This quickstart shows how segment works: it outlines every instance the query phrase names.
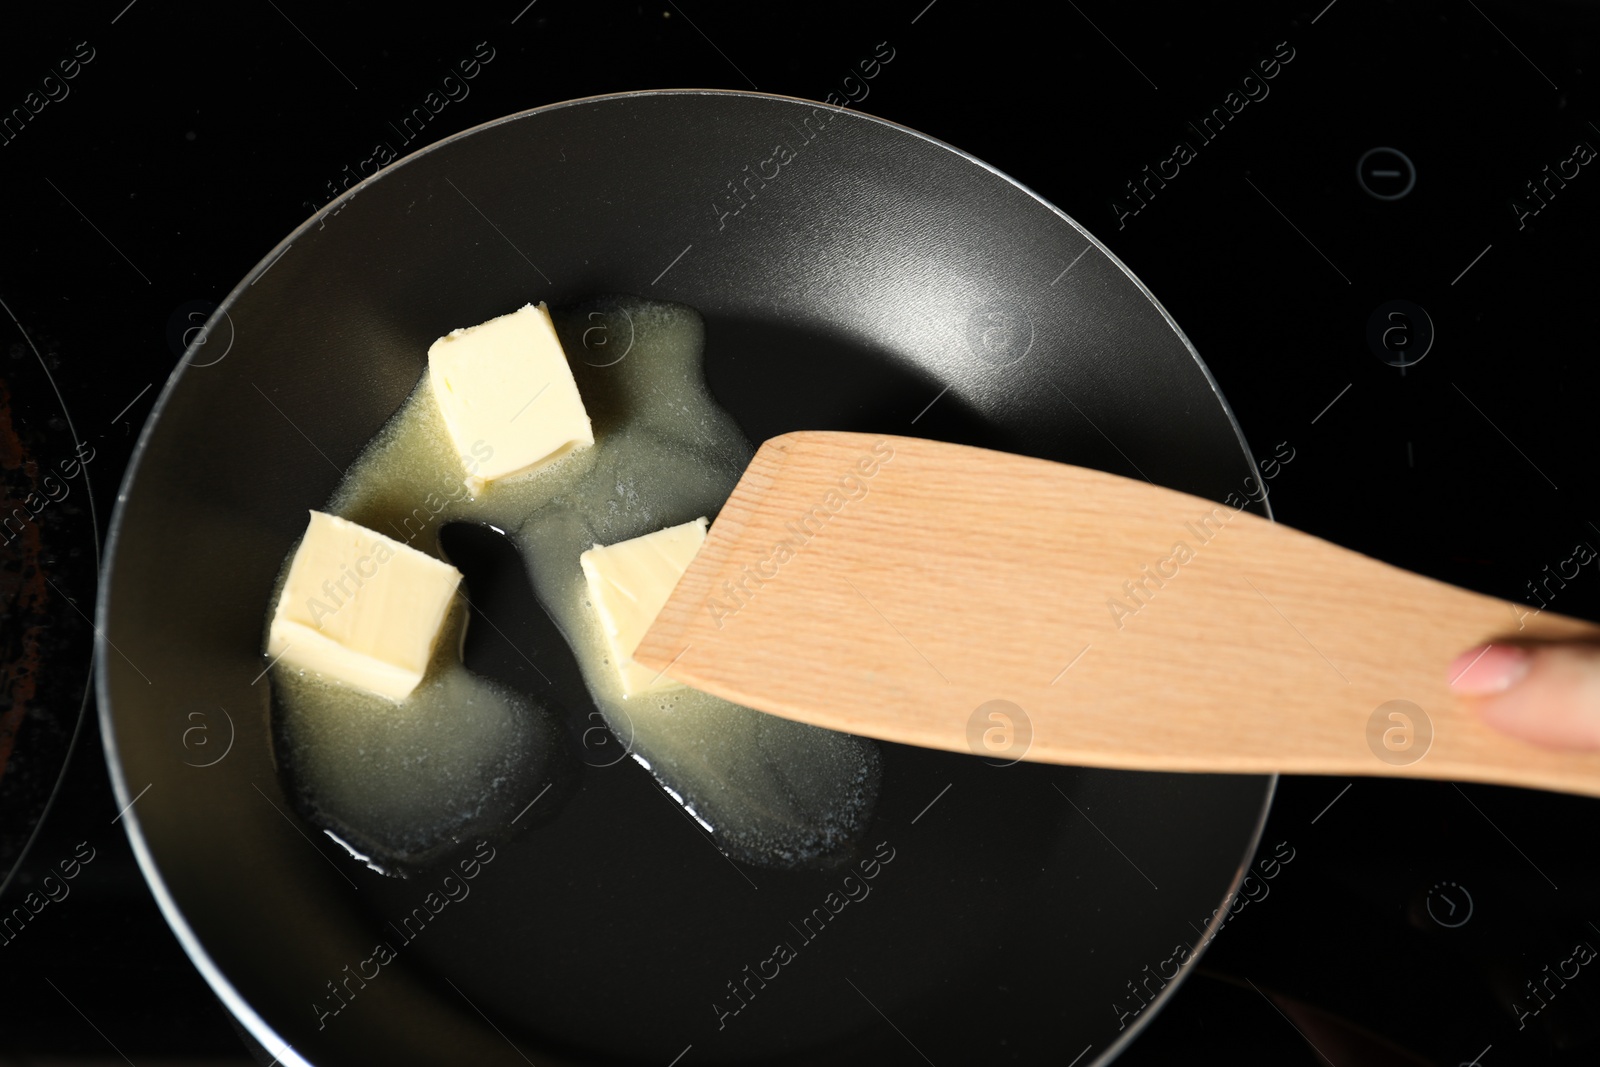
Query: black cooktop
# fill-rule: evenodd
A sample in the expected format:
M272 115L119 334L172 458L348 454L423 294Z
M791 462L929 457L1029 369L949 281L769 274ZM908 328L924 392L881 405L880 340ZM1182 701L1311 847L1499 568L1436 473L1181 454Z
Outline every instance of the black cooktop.
M1067 4L1052 12L1013 2L819 3L772 12L735 4L526 1L432 9L268 3L231 8L115 0L8 13L0 94L0 186L6 206L0 260L0 472L5 486L0 764L0 913L45 900L0 932L0 1056L251 1061L252 1053L170 935L135 866L108 783L88 686L97 562L123 468L153 399L207 313L278 240L343 189L391 159L498 116L564 99L644 87L750 88L847 104L939 137L1009 173L1091 229L1151 288L1205 357L1258 457L1292 454L1267 483L1278 520L1442 581L1600 619L1600 563L1572 567L1579 546L1600 545L1592 437L1595 269L1590 249L1600 212L1600 110L1589 84L1600 6L1583 0L1196 5ZM1599 807L1591 800L1476 785L1285 777L1263 838L1255 879L1193 976L1120 1061L1169 1064L1181 1056L1285 1064L1593 1063L1600 1059L1600 981L1586 964L1600 946ZM1105 1007L1132 1025L1153 987L1146 981Z

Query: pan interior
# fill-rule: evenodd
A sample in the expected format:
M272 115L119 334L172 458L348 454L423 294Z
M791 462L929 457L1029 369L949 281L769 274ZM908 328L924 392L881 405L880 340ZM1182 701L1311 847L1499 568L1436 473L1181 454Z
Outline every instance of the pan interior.
M232 339L223 359L176 373L145 432L115 523L100 618L102 722L123 801L150 785L128 820L136 849L169 920L204 973L270 1049L318 1063L461 1060L516 1062L689 1062L921 1062L920 1048L946 1060L1109 1052L1145 1018L1183 944L1191 954L1253 847L1271 780L1036 767L883 745L881 799L854 853L832 868L782 872L734 863L603 733L571 657L505 544L468 528L450 532L484 624L468 631L471 665L512 686L539 687L567 724L569 780L517 833L406 881L373 874L291 815L275 761L259 649L263 614L285 553L354 457L417 383L432 339L539 299L569 311L604 293L683 302L705 317L707 383L753 442L802 427L916 434L1099 467L1218 499L1239 488L1253 467L1229 413L1184 337L1123 267L1070 220L988 167L920 135L862 115L753 94L683 92L610 96L523 114L444 142L381 174L290 237L217 311L211 337ZM627 344L628 323L602 313L581 322L574 357L602 362ZM231 740L226 757L203 765L182 742L196 712Z

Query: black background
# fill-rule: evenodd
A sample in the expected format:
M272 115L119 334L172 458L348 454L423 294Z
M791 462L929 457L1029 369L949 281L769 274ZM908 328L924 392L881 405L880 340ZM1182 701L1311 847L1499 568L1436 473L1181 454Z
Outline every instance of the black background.
M748 89L820 99L849 90L860 109L924 131L987 161L1055 203L1107 243L1163 302L1206 359L1259 458L1286 441L1296 457L1269 483L1278 520L1436 578L1512 599L1584 541L1600 546L1593 439L1596 278L1592 250L1600 183L1585 165L1533 215L1518 219L1524 184L1600 138L1590 78L1600 6L1575 1L1158 5L980 3L632 4L547 0L413 7L254 2L228 7L138 0L13 11L0 17L0 114L22 106L63 58L94 56L0 147L0 295L7 381L39 391L34 351L49 365L73 431L96 448L84 490L52 520L62 601L47 701L23 729L69 731L87 682L92 566L136 432L181 352L180 337L285 235L326 203L410 111L484 41L495 56L408 148L519 110L596 93L669 86ZM1518 1028L1525 983L1600 937L1595 802L1491 787L1285 778L1262 847L1288 841L1297 857L1213 944L1201 969L1121 1060L1150 1065L1188 1056L1270 1063L1590 1063L1600 1059L1600 980L1585 969ZM71 893L0 950L0 1057L66 1056L109 1062L247 1056L223 1012L168 933L134 866L108 785L91 711L54 806L4 899L8 905L84 840L98 851ZM1403 372L1378 358L1366 340L1372 311L1398 298L1426 308L1436 334L1426 359ZM1294 56L1210 144L1187 131L1265 57ZM1357 160L1378 145L1401 149L1415 165L1416 186L1399 200L1378 200L1357 183ZM1198 152L1133 215L1125 184L1168 157L1181 138ZM1600 619L1600 563L1560 588L1553 610ZM1448 929L1429 916L1428 891L1447 881L1471 894L1471 919ZM895 57L865 81L856 65L883 42Z

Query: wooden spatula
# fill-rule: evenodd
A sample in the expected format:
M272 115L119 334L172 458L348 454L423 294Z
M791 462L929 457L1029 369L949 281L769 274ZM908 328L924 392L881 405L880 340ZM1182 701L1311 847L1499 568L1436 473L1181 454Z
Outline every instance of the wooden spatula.
M1600 638L1596 625L1473 593L1380 562L1224 504L1089 469L933 441L837 432L798 432L763 444L711 529L709 538L636 652L636 660L686 684L773 714L851 733L989 758L1156 770L1384 775L1481 781L1600 795L1600 754L1548 750L1498 734L1480 723L1449 689L1444 669L1461 650L1494 639Z

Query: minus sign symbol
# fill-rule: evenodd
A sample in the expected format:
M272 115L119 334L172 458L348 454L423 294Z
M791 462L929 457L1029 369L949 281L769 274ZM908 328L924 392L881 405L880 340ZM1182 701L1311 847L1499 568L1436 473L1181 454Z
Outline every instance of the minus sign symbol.
M1402 172L1398 170L1373 170L1370 174L1374 177L1386 178L1387 177L1400 177Z

